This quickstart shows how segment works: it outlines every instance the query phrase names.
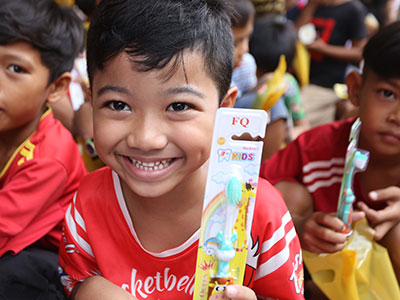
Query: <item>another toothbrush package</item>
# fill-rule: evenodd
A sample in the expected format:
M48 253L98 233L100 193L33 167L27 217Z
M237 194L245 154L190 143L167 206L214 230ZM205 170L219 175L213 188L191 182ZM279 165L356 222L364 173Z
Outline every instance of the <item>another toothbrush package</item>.
M346 154L344 172L341 185L337 211L337 215L346 225L346 234L350 236L352 232L351 225L352 221L353 205L355 198L353 191L353 184L354 176L356 172L364 171L367 167L369 156L369 152L365 150L357 148L361 123L360 119L357 117L351 128L349 139L349 143Z
M257 186L263 146L263 142L255 139L264 137L268 116L264 110L221 108L217 111L214 129L204 201L196 268L194 299L199 300L205 300L214 294L224 292L226 285L231 284L242 284L244 275Z

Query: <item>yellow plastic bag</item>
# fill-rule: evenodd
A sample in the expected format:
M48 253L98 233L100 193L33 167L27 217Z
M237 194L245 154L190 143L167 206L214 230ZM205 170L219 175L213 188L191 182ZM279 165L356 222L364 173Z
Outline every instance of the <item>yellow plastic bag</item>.
M318 255L307 251L303 251L303 258L313 280L326 296L334 300L387 300L400 299L400 291L392 265L386 248L373 241L373 230L364 219L356 223L353 230L353 234L350 238L345 248L341 251L336 253L323 255Z

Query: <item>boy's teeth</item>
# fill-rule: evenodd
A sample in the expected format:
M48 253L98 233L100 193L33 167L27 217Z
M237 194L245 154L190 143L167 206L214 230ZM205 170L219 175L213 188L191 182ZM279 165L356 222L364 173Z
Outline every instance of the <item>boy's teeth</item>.
M158 161L150 162L141 162L141 161L130 158L129 157L130 162L138 168L144 170L149 171L160 170L166 167L171 163L172 159Z

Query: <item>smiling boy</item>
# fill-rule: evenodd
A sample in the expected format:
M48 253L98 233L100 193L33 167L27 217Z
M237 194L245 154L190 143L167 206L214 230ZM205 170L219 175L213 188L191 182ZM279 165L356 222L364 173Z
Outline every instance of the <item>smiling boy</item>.
M226 1L173 1L141 0L111 1L103 0L89 30L87 55L94 117L94 137L97 153L108 166L93 173L83 180L73 203L66 214L63 247L60 251L60 263L65 272L61 280L74 299L192 299L201 217L215 114L219 106L232 107L238 90L230 87L233 63L233 41ZM228 286L226 296L235 300L256 299L256 295L287 299L302 299L302 265L298 239L289 215L281 197L267 182L260 180L261 193L257 195L256 208L252 232L254 256L249 259L244 286ZM276 231L279 239L271 238Z

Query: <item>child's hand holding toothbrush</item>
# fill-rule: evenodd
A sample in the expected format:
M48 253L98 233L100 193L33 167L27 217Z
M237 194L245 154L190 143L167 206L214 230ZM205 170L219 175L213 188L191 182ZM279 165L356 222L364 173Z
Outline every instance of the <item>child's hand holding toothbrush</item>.
M257 300L257 298L253 290L247 287L239 285L228 285L225 290L225 294L217 294L210 297L209 300L219 300L223 299L228 300L228 299L235 300Z

